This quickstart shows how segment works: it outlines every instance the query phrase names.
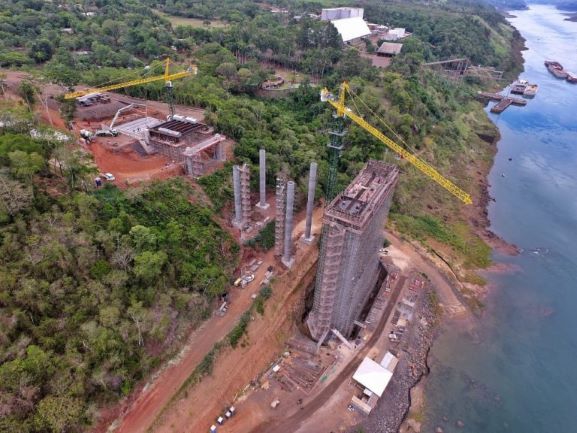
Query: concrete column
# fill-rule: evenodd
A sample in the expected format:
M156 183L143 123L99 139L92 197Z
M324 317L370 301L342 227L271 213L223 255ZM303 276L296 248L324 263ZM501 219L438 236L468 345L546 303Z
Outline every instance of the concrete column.
M242 223L242 215L241 194L241 190L240 167L237 165L233 165L233 181L234 197L235 213L235 217L233 223L236 227L240 227Z
M275 256L282 256L284 249L284 233L286 210L286 183L283 178L277 177L276 182L276 198L275 202L276 206L275 211Z
M317 162L311 162L310 167L308 186L308 195L306 213L306 224L304 236L304 242L310 243L313 239L312 232L312 219L314 207L314 202L316 185L317 169Z
M283 264L290 268L292 265L294 260L292 252L292 241L293 219L294 193L295 189L295 185L294 181L289 181L287 184L286 208L285 225L284 253L282 259Z
M260 185L260 200L256 207L262 209L266 209L270 206L266 201L266 153L265 149L260 149L259 154L259 171L260 179L259 177Z

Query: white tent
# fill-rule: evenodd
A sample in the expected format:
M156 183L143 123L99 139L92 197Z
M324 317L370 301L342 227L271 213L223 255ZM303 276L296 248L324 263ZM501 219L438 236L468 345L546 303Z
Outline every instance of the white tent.
M356 39L370 35L371 31L365 21L360 17L349 18L330 21L335 27L345 43L350 41Z
M353 376L353 379L366 388L380 397L390 381L393 375L393 373L380 365L366 356Z
M399 361L391 352L386 352L385 357L384 355L383 359L380 364L382 367L392 372L393 372L397 365Z

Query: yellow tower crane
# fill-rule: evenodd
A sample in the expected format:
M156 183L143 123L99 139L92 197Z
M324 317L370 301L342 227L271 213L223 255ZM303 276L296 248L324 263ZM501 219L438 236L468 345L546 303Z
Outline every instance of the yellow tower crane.
M348 118L365 130L418 169L466 204L472 204L472 200L471 196L442 175L434 168L417 156L411 153L396 143L362 118L345 105L345 99L346 93L351 94L348 82L343 82L340 88L338 98L334 97L326 88L321 91L321 100L330 104L336 109L336 114L337 118ZM327 186L328 191L331 191L331 186ZM337 160L333 158L335 165Z
M171 74L169 70L170 64L170 59L166 57L165 64L165 70L164 74L155 76L137 79L115 84L113 84L101 87L85 89L65 94L64 99L73 99L93 93L100 93L143 84L164 80L167 85L173 80L183 78L197 73L197 68L193 65L188 70Z

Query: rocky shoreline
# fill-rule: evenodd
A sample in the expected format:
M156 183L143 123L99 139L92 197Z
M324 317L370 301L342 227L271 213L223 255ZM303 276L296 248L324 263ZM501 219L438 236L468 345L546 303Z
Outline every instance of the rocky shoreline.
M404 370L397 380L406 391L397 404L391 401L391 407L397 408L392 412L404 411L399 424L390 424L384 423L385 429L368 430L368 432L379 432L420 433L425 403L422 396L424 379L429 373L428 356L435 338L435 332L438 328L437 326L424 329L419 326L418 331L424 333L420 341L422 345L420 351L414 352L417 354L421 353L420 363L422 367L417 377L407 375ZM479 182L480 190L473 211L469 216L469 220L476 233L493 249L503 254L516 255L520 253L520 249L516 245L508 243L490 230L490 222L488 212L490 202L495 200L490 194L488 176L493 164L492 157L491 161ZM512 44L513 56L515 60L520 66L519 74L523 69L524 60L522 56L522 51L527 49L525 45L525 41L522 37ZM501 137L497 128L495 127L497 133L494 137L480 136L480 138L494 146L493 158L497 150L497 145ZM418 404L413 405L411 397L416 390L420 396ZM435 306L431 304L424 311L435 312ZM459 420L455 423L458 428L464 428L463 422ZM434 433L443 433L442 427L437 427ZM391 413L391 421L399 419ZM577 19L577 15L573 17Z
M437 303L433 288L429 288L419 299L413 320L412 329L398 348L402 355L386 392L379 401L377 406L365 420L359 425L368 433L395 433L399 430L408 413L411 406L411 389L417 385L430 371L427 362L428 355L432 344L439 317ZM358 426L350 433L359 431Z

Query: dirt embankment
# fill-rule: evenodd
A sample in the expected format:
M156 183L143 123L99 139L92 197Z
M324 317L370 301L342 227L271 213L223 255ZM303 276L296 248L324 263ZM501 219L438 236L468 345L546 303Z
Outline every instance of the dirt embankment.
M318 253L314 247L301 252L299 266L292 269L274 282L274 296L265 304L265 312L262 317L255 312L248 330L248 335L241 343L239 348L234 349L228 348L219 354L211 375L203 379L200 383L184 392L182 397L171 405L149 430L160 433L193 432L207 431L217 416L241 394L244 387L254 381L282 351L288 338L295 329L295 324L299 319L303 292L314 278ZM260 416L257 414L243 413L242 417Z

